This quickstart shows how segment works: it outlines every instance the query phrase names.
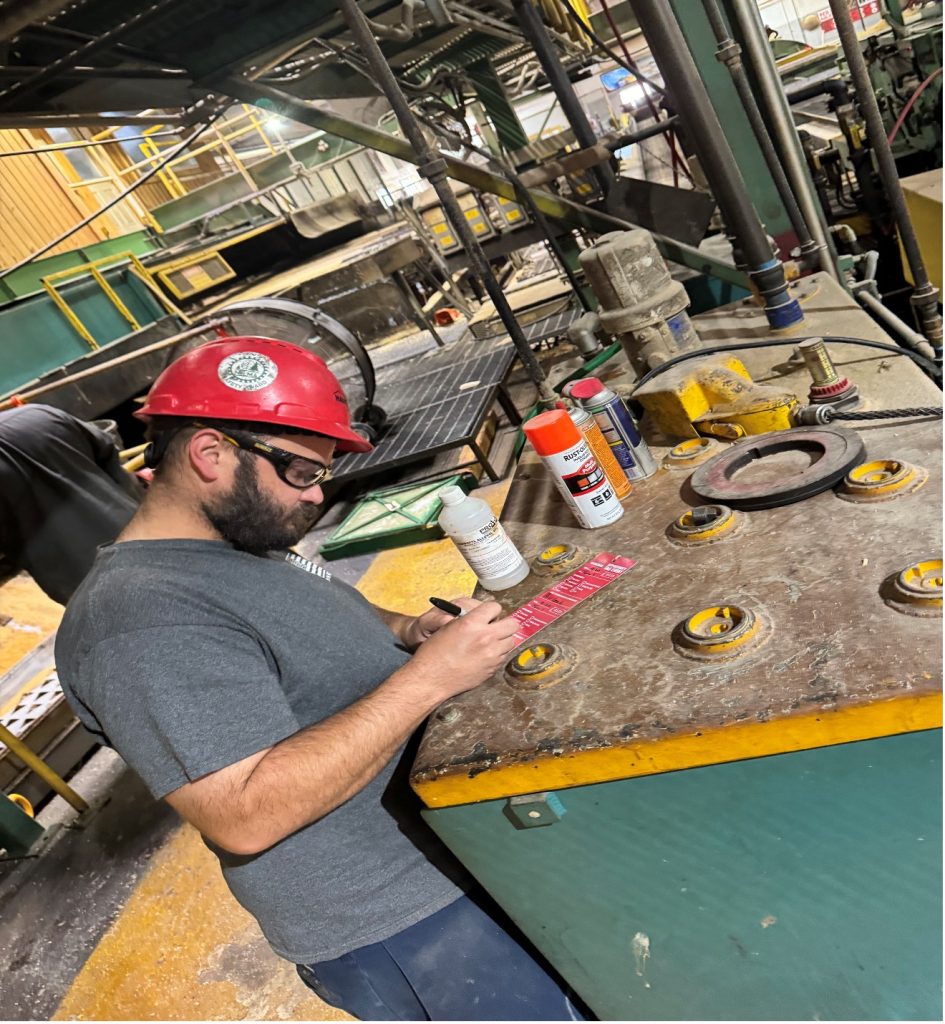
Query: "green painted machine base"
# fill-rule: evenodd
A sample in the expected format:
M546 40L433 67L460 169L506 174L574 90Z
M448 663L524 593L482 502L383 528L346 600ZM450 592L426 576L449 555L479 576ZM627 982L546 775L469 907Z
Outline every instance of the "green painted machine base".
M44 836L45 830L30 816L4 794L0 792L0 860L28 855Z
M942 790L941 731L935 730L558 791L555 812L530 818L520 798L512 815L506 799L423 812L427 821L601 1020L942 1020Z

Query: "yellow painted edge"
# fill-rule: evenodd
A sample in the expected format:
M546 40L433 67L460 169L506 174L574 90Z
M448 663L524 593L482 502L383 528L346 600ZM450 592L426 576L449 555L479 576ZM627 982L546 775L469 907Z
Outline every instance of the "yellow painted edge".
M428 808L437 808L642 776L941 727L942 723L942 692L936 692L809 714L768 722L742 722L678 736L574 753L557 757L546 755L524 763L496 765L470 778L468 773L446 775L433 779L413 778L412 786Z

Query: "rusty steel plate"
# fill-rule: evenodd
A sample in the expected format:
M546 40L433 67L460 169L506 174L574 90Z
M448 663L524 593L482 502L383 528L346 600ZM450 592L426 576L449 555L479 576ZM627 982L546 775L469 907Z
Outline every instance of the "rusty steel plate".
M848 471L863 461L865 447L859 435L851 430L829 427L789 429L746 438L713 457L695 470L690 480L691 487L703 500L721 503L738 510L761 510L802 500L829 489L842 480Z
M912 564L942 557L942 422L928 419L865 423L857 427L869 459L897 459L929 470L927 484L883 503L850 503L831 490L782 507L740 513L739 529L709 545L677 545L667 535L667 526L701 501L682 474L665 469L635 484L620 522L592 532L578 528L539 459L527 450L518 468L501 521L528 560L552 545L576 545L585 559L604 549L638 560L634 569L545 629L536 639L571 653L559 682L533 689L512 686L501 672L476 689L449 700L431 719L413 767L412 784L428 807L438 807L556 789L935 727L941 723L941 609L934 615L907 614L885 602L887 581ZM831 349L835 361L860 388L867 409L941 404L941 391L905 358L842 345ZM833 332L883 340L883 334L838 288L821 276L804 280L811 334ZM756 308L742 306L697 320L706 343L742 336L756 342L767 330ZM811 383L807 373L787 365L788 349L746 351L744 359L755 380L774 379L803 396ZM748 620L754 625L735 640L683 651L679 640L689 631L711 633ZM549 578L533 573L516 587L495 596L509 612L549 586ZM617 358L602 369L610 387L633 383Z

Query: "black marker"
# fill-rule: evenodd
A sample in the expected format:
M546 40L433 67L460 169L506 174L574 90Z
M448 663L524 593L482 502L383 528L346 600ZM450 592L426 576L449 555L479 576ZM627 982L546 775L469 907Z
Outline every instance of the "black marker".
M438 609L443 611L455 617L459 617L465 614L464 610L457 605L447 600L436 597L430 597L429 600L432 605Z

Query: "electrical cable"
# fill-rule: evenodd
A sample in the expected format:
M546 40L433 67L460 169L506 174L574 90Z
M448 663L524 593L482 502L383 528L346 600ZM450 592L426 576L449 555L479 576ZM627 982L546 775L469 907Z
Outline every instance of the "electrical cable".
M36 260L86 226L123 200L135 190L164 168L167 164L199 138L225 112L222 105L208 117L206 122L164 155L161 160L99 209L93 212L53 240L12 266L0 270L0 280Z
M942 72L944 68L940 67L933 72L919 85L903 108L892 130L887 138L887 142L891 145L916 101L929 84Z
M791 339L777 339L761 341L716 345L682 353L673 357L650 371L636 384L629 394L632 395L648 382L679 363L692 359L718 353L778 346L795 346L809 338L798 337ZM932 376L938 377L942 370L933 362L908 350L895 345L847 336L825 336L818 339L827 342L859 345L891 352L911 359Z
M0 159L10 157L39 155L65 151L73 149L83 149L100 146L120 144L126 142L166 137L180 134L175 130L169 130L145 135L140 135L97 140L90 140L84 139L38 147L31 149L8 151L0 151Z

